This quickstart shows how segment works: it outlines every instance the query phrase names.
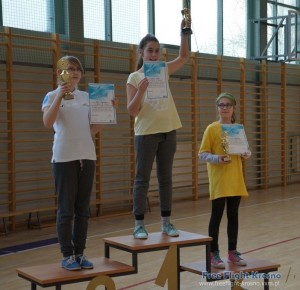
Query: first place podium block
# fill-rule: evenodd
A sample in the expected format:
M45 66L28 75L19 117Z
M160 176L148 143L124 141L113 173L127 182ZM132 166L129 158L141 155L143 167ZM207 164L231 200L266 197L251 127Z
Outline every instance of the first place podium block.
M210 243L212 239L211 237L183 231L179 231L179 237L170 237L160 232L149 233L148 239L143 240L139 239L134 239L132 235L108 238L104 238L105 254L106 259L110 257L110 248L114 248L131 253L132 257L132 265L135 269L135 272L138 273L138 254L148 252L168 249L168 252L162 265L160 271L156 280L156 284L163 287L168 279L168 289L179 290L180 288L180 249L184 247L200 246L203 245L206 247L206 257L205 259L206 263L205 268L209 273L211 271L210 258Z

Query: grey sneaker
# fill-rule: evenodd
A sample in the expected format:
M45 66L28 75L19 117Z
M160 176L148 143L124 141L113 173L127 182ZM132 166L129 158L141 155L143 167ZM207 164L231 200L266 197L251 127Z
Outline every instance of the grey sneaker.
M136 226L134 229L133 235L135 239L147 239L148 237L148 233L143 225L138 225L140 226Z
M169 223L165 223L167 224L163 224L162 228L162 232L167 235L171 237L177 237L179 236L179 232L178 231L173 224Z

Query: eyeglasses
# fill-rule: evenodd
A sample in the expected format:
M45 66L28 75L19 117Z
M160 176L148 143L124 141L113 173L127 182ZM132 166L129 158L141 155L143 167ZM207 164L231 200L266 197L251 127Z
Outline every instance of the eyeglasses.
M82 72L80 68L68 68L67 71L72 73L77 72Z
M229 103L225 104L223 103L221 103L217 105L219 108L224 109L228 109L233 107L233 104Z

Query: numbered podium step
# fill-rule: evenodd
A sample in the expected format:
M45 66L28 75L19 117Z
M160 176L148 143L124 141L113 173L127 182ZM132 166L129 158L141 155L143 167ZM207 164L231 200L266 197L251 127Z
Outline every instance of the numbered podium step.
M129 275L135 272L132 266L102 257L97 258L93 258L89 259L94 263L94 268L92 269L76 271L69 271L62 268L59 263L51 264L47 264L27 267L23 267L16 269L18 276L22 278L31 282L31 290L37 290L37 285L44 288L55 286L55 290L61 290L62 285L71 284L85 281L89 281L99 277L112 277L125 275Z
M185 247L200 246L205 246L206 250L205 265L205 269L209 272L211 271L210 258L210 243L212 239L211 237L184 231L179 231L179 237L170 237L160 232L149 233L148 238L144 240L138 239L134 239L132 235L107 238L104 238L105 255L106 259L110 257L110 247L131 253L132 257L132 265L134 268L136 273L138 273L138 254L148 252L168 249L166 256L155 283L163 287L167 281L168 283L168 289L179 290L180 288L180 249Z
M214 281L228 279L232 281L238 281L238 283L233 283L232 289L243 289L236 284L242 284L243 279L263 279L264 282L261 284L265 290L269 290L269 283L270 277L269 273L277 271L280 266L281 265L270 261L253 258L244 256L244 257L247 262L247 266L238 266L231 263L228 263L226 258L222 258L225 264L225 269L217 269L212 267L210 273L206 269L206 261L203 261L191 263L187 263L180 266L181 270L190 272L196 274L200 275L208 281Z

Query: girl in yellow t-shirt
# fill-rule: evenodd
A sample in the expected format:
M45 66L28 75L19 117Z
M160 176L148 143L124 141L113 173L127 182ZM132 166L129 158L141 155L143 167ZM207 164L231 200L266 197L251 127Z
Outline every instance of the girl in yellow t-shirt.
M235 97L229 93L221 93L216 100L217 111L219 116L219 120L212 123L205 130L199 152L199 156L200 160L207 162L207 166L209 181L210 200L212 201L212 207L211 216L209 224L209 234L213 239L211 245L211 265L216 268L225 268L225 264L220 257L218 241L219 229L224 210L226 204L228 223L227 229L228 239L228 257L227 262L242 266L246 266L246 261L242 258L240 253L236 250L238 234L238 213L241 197L247 197L248 193L245 185L242 168L242 158L247 159L252 155L250 150L241 155L231 155L225 154L222 144L222 124L234 124L236 121L235 111L236 103Z

